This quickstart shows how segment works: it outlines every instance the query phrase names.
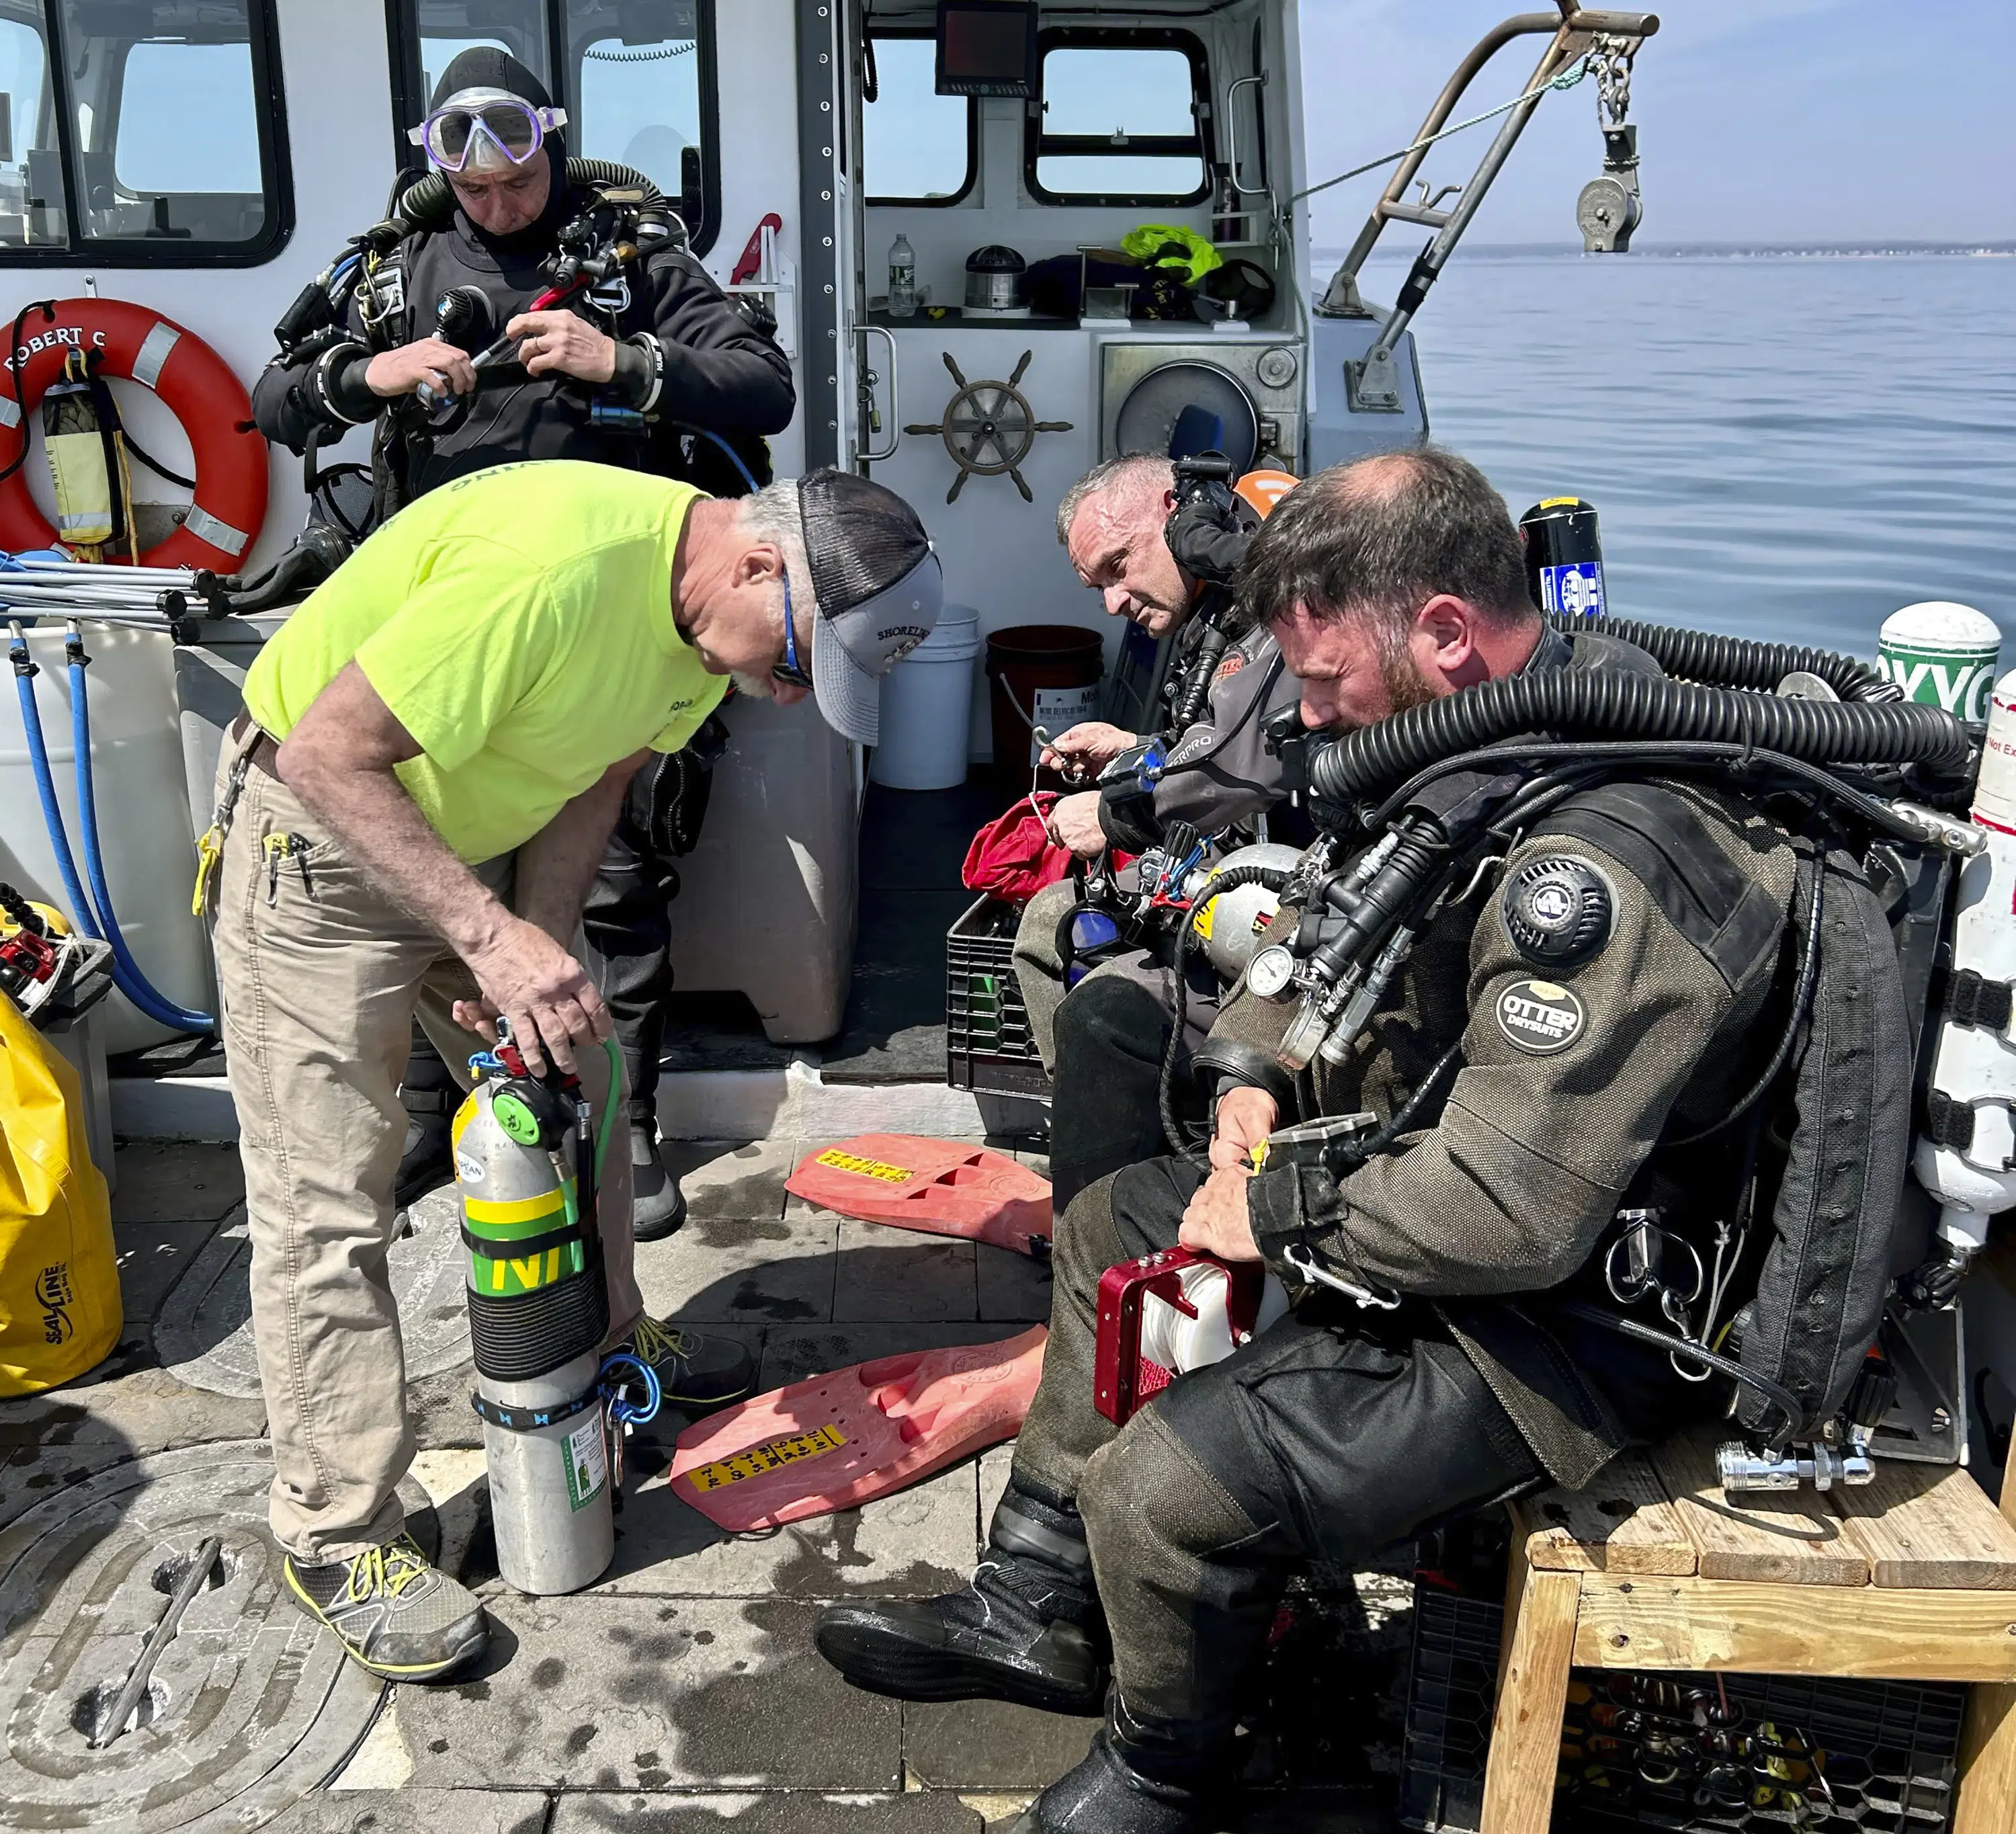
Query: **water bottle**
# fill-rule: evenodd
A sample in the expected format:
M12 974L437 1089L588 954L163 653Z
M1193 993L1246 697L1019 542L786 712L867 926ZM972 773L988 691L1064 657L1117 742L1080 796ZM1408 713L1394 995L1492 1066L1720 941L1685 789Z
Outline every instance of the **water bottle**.
M916 311L916 266L914 253L905 236L900 232L891 248L889 254L887 312L891 319L909 319Z

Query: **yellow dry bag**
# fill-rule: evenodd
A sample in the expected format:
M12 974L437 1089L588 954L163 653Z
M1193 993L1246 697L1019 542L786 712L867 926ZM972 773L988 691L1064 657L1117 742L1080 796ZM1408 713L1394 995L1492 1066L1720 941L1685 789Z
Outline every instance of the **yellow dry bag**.
M86 1148L82 1090L74 1069L45 1043L9 999L0 997L0 1396L19 1396L50 1388L94 1367L110 1351L120 1335L123 1317L106 1185Z

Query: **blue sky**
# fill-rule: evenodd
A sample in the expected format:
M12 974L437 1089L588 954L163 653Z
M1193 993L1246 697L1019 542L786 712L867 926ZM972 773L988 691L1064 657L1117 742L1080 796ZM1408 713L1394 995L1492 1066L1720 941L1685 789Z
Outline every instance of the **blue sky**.
M1654 0L1663 26L1638 59L1630 117L1640 123L1646 240L2008 240L2016 229L2016 0L1918 0L1909 5L1844 0ZM1441 85L1470 45L1517 5L1499 0L1301 0L1309 174L1316 180L1406 142ZM1573 200L1601 162L1592 81L1543 102L1471 232L1481 241L1574 241ZM1343 245L1354 236L1382 182L1374 175L1340 187L1314 202L1314 240L1322 247ZM1539 39L1507 49L1471 87L1460 113L1475 113L1517 92L1538 58ZM1492 128L1457 137L1424 168L1438 186L1467 177ZM1393 225L1381 246L1418 243L1420 232Z

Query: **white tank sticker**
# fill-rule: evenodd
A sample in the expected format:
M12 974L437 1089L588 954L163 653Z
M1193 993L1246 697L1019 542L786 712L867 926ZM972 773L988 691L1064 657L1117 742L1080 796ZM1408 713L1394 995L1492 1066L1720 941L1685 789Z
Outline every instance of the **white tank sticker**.
M459 1153L455 1156L458 1181L464 1185L478 1185L483 1182L485 1175L484 1164L468 1153Z
M148 333L136 355L131 370L131 379L153 390L158 388L160 376L168 359L181 336L179 330L164 322L157 322Z
M599 1404L580 1425L570 1432L565 1443L567 1487L571 1509L577 1511L586 1506L602 1490L607 1477L607 1450Z
M1096 683L1079 687L1037 687L1031 691L1033 725L1042 727L1055 737L1096 715L1100 691ZM1041 748L1032 735L1028 762L1032 768L1039 760Z

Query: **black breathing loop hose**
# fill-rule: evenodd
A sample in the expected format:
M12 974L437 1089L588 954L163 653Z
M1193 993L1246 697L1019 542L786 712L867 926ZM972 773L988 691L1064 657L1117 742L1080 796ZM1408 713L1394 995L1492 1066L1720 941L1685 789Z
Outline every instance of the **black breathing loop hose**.
M1781 1446L1796 1431L1805 1411L1791 1393L1779 1384L1695 1342L1579 1301L1557 1301L1555 1309L1562 1313L1685 1358L1759 1393L1787 1417L1785 1426L1772 1439L1773 1447Z
M1193 1156L1195 1150L1175 1111L1173 1088L1175 1066L1182 1049L1187 1013L1187 963L1195 914L1219 894L1255 883L1279 894L1291 877L1288 869L1260 865L1229 868L1211 875L1202 904L1184 913L1173 950L1174 1006L1172 1029L1164 1053L1158 1080L1158 1105L1165 1134L1172 1151L1180 1157Z
M1735 745L1741 755L1769 751L1809 764L1920 763L1936 769L1957 769L1968 757L1968 737L1957 721L1939 708L1913 702L1825 702L1742 692L1618 669L1557 669L1490 680L1412 708L1343 737L1316 754L1309 765L1312 789L1325 802L1345 805L1368 798L1453 755L1522 735L1553 733L1592 738L1718 742Z
M1816 676L1849 702L1892 702L1903 700L1902 690L1869 665L1852 657L1808 647L1767 643L1689 629L1604 617L1586 618L1550 613L1546 622L1557 632L1569 637L1591 632L1617 639L1647 652L1669 676L1715 686L1770 692L1789 674L1803 672Z

